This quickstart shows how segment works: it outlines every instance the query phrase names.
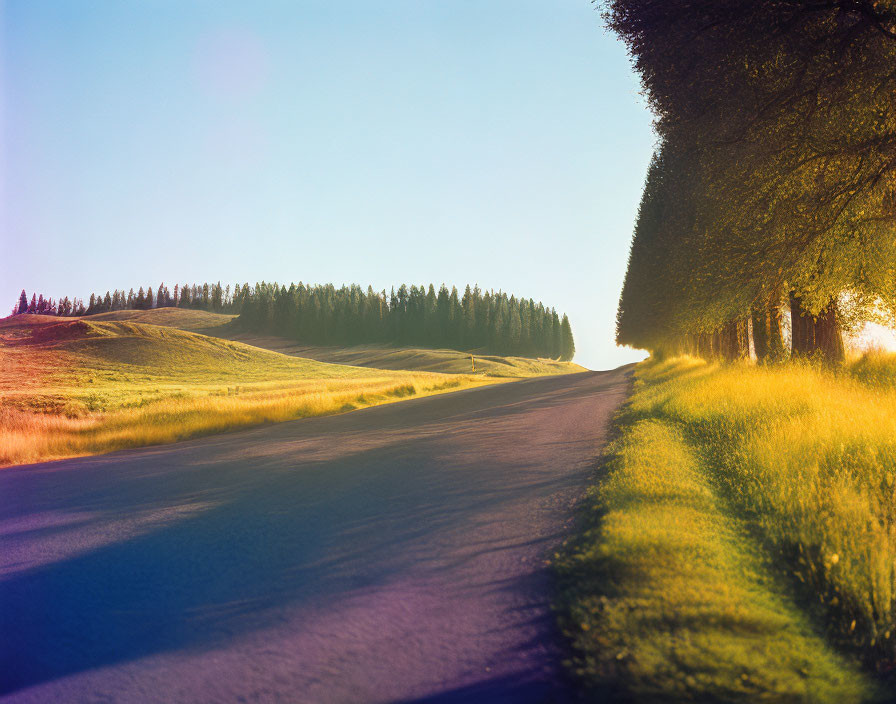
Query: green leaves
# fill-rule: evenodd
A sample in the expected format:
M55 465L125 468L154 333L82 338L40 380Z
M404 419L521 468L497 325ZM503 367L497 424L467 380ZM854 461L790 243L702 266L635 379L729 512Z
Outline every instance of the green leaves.
M807 313L817 316L845 294L896 310L894 275L896 245L896 41L891 35L893 2L808 3L785 0L688 0L672 3L649 0L611 0L605 10L609 25L627 42L656 118L661 145L648 176L619 313L619 343L656 349L685 335L718 329L729 320L745 318L753 304L792 291L805 302Z

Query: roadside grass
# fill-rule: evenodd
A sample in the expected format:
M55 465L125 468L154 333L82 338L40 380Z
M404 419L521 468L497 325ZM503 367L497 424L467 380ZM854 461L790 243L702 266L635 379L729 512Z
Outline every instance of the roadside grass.
M619 418L620 438L612 445L606 478L591 491L581 530L558 556L561 621L575 648L574 670L594 687L618 681L623 695L654 700L734 701L872 701L879 693L870 671L892 674L896 652L896 390L887 381L893 357L873 360L875 375L860 371L861 359L841 374L806 365L758 367L747 364L721 366L690 358L648 362L637 368L634 394Z
M169 442L230 429L311 416L331 414L392 401L502 381L493 377L388 371L331 364L285 356L239 343L175 329L139 323L49 319L43 316L19 316L0 322L0 466L107 452L130 447Z

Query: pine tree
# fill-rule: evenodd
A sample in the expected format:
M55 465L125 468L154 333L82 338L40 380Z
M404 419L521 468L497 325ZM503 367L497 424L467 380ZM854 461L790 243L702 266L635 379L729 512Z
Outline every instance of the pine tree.
M512 355L519 355L522 329L521 317L518 303L512 295L508 305L508 330L506 344L506 353Z
M28 300L27 295L25 290L23 289L20 295L18 305L16 311L17 315L18 314L26 313L28 309Z
M561 325L560 320L556 311L552 308L551 313L551 352L550 356L555 359L561 358L562 346Z
M575 346L570 323L567 315L563 314L561 324L561 343L560 358L564 361L571 361L575 354Z
M301 283L288 286L261 282L251 289L245 284L229 303L224 295L221 305L225 307L239 303L238 325L244 329L268 332L310 344L358 344L382 342L405 345L441 346L462 350L473 348L495 353L522 355L552 355L555 341L551 313L530 299L521 299L501 293L488 292L483 296L478 288L466 287L463 299L459 299L456 286L449 290L444 284L437 295L434 286L402 286L388 295L385 290L376 293L370 285L366 290L355 284L335 289L332 285L308 287ZM209 286L212 305L216 305L216 285ZM194 287L198 302L202 297L202 288ZM178 303L184 306L184 292ZM546 325L548 340L544 339Z
M210 306L212 311L221 312L223 308L223 290L220 281L218 283L212 286Z

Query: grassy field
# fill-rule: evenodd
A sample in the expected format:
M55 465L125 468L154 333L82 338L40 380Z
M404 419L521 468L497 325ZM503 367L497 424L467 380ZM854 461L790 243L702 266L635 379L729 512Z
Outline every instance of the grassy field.
M215 313L199 310L176 308L161 308L148 310L122 310L85 316L80 319L90 322L123 322L144 323L177 328L177 329L213 335L218 332L238 316L230 314Z
M243 426L339 412L391 401L501 381L495 377L381 370L324 363L293 357L176 328L129 321L61 319L45 316L22 315L0 321L0 466L113 451L122 448L168 442ZM185 311L191 317L179 316L178 324L208 330L207 314Z
M367 345L344 348L336 347L308 346L284 338L240 332L227 325L237 316L176 308L164 308L145 311L126 310L87 316L82 319L89 322L106 322L111 321L148 323L192 331L236 341L288 355L330 363L399 371L421 371L456 374L468 374L473 372L470 354L448 349L400 348L385 345ZM585 368L573 363L544 359L487 355L475 355L475 372L495 377L519 378L583 372Z
M596 688L616 683L623 695L654 700L824 702L874 701L892 677L896 656L896 395L893 357L866 356L838 373L798 365L760 368L748 364L720 366L689 358L645 363L638 368L634 395L619 419L620 431L600 482L591 492L580 531L556 559L563 592L560 607L564 628L576 647L573 668Z
M452 374L467 374L475 372L495 377L520 378L575 373L588 370L576 364L548 359L536 359L520 357L503 357L491 355L474 355L472 361L470 353L447 349L397 348L385 345L367 345L344 348L304 346L282 338L235 334L229 338L287 354L331 363L344 364L390 370L425 371Z

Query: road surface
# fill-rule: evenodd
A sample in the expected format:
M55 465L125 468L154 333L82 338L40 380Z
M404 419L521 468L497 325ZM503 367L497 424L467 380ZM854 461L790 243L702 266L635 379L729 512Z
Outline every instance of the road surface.
M627 367L612 371L536 379L407 401L329 417L290 422L169 445L93 457L0 470L0 700L12 702L514 702L568 701L550 609L550 574L544 563L564 534L605 438L609 419L628 392Z

